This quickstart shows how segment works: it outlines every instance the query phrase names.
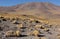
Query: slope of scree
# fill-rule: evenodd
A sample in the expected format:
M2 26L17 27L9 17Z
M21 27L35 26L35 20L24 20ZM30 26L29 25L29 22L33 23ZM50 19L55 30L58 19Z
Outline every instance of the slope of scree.
M49 24L48 20L44 19L45 18L41 18L34 16L28 15L24 15L10 14L0 14L0 39L60 39L60 26L58 25L53 24Z

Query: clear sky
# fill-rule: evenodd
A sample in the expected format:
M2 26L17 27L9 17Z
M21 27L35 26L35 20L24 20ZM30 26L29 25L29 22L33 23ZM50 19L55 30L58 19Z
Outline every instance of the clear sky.
M60 0L0 0L0 6L11 6L24 3L31 2L50 2L56 5L60 6Z

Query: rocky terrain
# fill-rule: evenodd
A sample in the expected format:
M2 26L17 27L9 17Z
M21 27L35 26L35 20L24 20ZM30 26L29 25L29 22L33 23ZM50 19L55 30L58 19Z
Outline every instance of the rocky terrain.
M58 25L53 24L49 24L48 20L41 18L30 15L21 15L13 14L15 15L9 14L0 14L0 39L60 39L60 26Z
M49 3L34 3L36 2L32 3L20 4L19 5L8 7L0 7L0 39L60 39L60 12L59 14L60 10L60 6L56 6L56 5Z

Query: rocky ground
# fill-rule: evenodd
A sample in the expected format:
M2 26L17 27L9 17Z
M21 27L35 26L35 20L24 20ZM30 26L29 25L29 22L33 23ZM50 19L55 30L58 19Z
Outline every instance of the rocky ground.
M11 18L9 17L7 18L7 15L4 16L0 16L0 39L60 39L60 26L55 24L50 24L47 22L47 23L43 22L43 20L41 19L38 20L39 19L31 18L30 16L27 16L27 15L22 15L23 17L14 17L13 16ZM8 15L8 16L10 16ZM6 17L5 17L6 16Z

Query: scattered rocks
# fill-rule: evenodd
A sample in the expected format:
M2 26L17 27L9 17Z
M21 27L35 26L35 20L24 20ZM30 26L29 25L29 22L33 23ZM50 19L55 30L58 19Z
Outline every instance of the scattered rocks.
M26 15L23 15L24 17L25 18L25 16L26 16L26 19L22 19L17 17L17 18L12 17L11 19L9 18L10 20L7 19L8 19L2 16L0 17L0 37L1 37L1 39L3 39L3 38L5 39L9 39L9 38L13 37L14 39L15 37L20 37L19 39L22 37L33 37L34 36L34 37L37 37L38 39L50 39L50 38L53 39L54 37L56 37L55 39L58 37L58 39L60 39L60 36L58 34L60 33L60 29L59 28L60 28L60 27L56 27L55 25L52 25L52 24L49 25L49 24L47 24L45 22L42 22L43 20L41 20L41 22L39 20L36 20L35 18L30 18L27 16ZM1 33L4 33L4 35L2 34ZM5 38L3 36L5 36ZM23 18L23 17L22 17ZM27 17L28 17L28 18ZM58 26L58 25L57 25ZM59 29L59 30L58 29ZM4 33L5 32L5 33ZM53 38L52 38L53 37ZM29 38L28 39L29 39Z

